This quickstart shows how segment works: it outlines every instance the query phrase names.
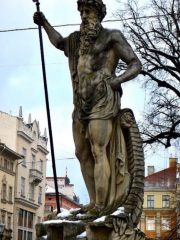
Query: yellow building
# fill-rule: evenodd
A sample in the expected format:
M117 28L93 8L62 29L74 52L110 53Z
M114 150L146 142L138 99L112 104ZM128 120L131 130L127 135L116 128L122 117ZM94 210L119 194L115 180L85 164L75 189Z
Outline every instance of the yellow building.
M1 143L0 144L0 199L1 197L0 204L0 222L4 224L5 224L5 230L3 234L4 235L4 239L10 239L12 238L13 228L13 222L14 204L15 180L16 177L15 172L15 167L18 162L19 159L20 161L23 157L22 156L6 146L5 144Z
M148 175L145 179L144 203L143 210L139 227L149 238L156 239L160 237L170 236L172 233L176 235L178 233L173 233L174 230L175 232L177 219L175 208L176 204L177 180L176 176L177 174L176 166L177 164L177 159L171 158L169 160L169 168L163 170L158 172L154 172L154 167L149 165L148 170Z
M45 194L46 165L46 155L48 154L47 147L47 141L46 132L43 137L40 134L39 124L37 121L31 122L31 118L30 114L27 125L23 120L22 115L22 109L20 108L19 116L18 117L10 115L6 113L0 112L0 136L1 142L3 142L11 149L19 154L25 156L22 160L15 164L14 167L15 180L13 208L14 208L13 215L14 230L13 231L13 240L31 240L35 239L35 224L42 221L44 216ZM8 225L7 218L5 223L6 227ZM14 175L11 179L13 183Z

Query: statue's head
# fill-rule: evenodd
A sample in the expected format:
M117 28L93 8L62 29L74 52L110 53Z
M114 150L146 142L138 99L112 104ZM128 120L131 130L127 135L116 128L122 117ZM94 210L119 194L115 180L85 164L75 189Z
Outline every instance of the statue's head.
M102 0L79 0L77 1L78 7L78 9L81 13L82 8L85 6L90 8L94 10L95 11L98 18L100 22L102 21L106 14L106 6L103 2Z

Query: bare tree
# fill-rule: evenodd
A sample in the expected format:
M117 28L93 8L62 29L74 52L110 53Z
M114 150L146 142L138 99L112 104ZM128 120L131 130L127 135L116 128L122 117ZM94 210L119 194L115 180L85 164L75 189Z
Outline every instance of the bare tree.
M139 7L136 0L128 0L124 7L120 3L120 8L114 15L123 22L123 32L133 46L142 63L143 67L141 73L140 80L143 86L150 94L148 98L148 103L146 109L143 114L143 118L140 124L140 131L145 145L156 146L160 144L165 146L165 148L177 143L180 138L180 0L153 0L144 7ZM125 68L124 64L120 61L117 71L121 71Z

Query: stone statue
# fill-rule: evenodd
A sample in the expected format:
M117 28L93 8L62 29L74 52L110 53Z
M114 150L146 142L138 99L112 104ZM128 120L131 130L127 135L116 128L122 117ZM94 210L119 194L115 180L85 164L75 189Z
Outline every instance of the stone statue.
M106 14L106 7L101 0L78 0L77 2L82 21L79 31L74 32L67 37L62 37L49 23L42 12L36 12L34 15L34 22L43 26L52 44L58 49L64 52L69 61L69 67L71 74L73 90L74 107L73 118L73 134L76 151L76 155L80 163L83 176L90 198L90 203L82 208L80 212L90 216L97 217L110 214L120 206L124 206L126 215L131 215L131 221L137 226L140 217L143 201L143 191L144 169L143 157L141 141L133 113L130 109L120 109L120 99L122 95L121 84L133 79L140 73L141 67L141 63L121 32L117 30L104 29L101 23ZM127 69L123 74L116 76L115 71L119 60L124 61L127 65Z

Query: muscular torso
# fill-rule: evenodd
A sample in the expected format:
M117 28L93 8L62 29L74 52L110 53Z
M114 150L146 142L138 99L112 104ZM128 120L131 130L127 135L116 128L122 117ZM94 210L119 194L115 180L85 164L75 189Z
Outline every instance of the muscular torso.
M79 82L78 90L80 95L83 100L86 100L90 98L97 87L100 85L104 78L114 75L115 70L118 62L118 58L113 48L113 44L111 40L111 31L103 30L102 31L99 36L94 43L89 49L88 53L84 55L79 55L78 66L77 66Z

